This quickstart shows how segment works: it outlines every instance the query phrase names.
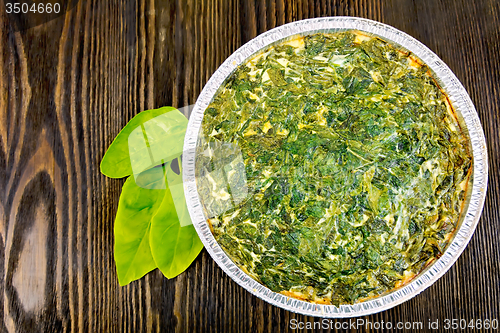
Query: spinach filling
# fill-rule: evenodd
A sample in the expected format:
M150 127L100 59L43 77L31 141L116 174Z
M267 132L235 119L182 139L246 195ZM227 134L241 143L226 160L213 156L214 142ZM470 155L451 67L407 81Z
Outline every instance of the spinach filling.
M470 178L472 162L467 140L444 94L432 77L428 68L407 52L399 50L382 40L364 35L355 30L338 33L320 33L294 38L269 47L238 67L216 94L203 118L196 164L198 190L215 238L231 259L251 276L272 290L309 301L336 305L355 302L382 294L406 283L442 254L456 229Z

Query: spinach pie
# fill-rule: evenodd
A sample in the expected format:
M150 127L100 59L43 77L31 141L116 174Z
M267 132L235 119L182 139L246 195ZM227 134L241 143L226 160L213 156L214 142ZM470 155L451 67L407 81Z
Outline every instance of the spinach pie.
M235 70L218 90L203 117L195 164L198 193L214 237L233 262L250 276L273 291L298 299L321 304L351 304L381 295L406 284L440 257L453 237L458 226L472 178L472 154L466 130L447 97L426 65L412 54L379 38L357 31L297 35L268 47L251 57Z

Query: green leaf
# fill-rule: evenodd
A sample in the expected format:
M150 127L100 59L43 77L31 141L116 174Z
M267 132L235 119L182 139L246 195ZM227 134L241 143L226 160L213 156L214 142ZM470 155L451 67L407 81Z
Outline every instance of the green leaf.
M143 171L155 166L161 164L181 155L185 133L187 126L187 120L185 116L176 109L172 107L164 107L157 109L144 111L135 116L120 132L109 147L101 162L100 167L102 173L111 178L120 178L135 174L137 175Z
M268 74L272 82L277 86L285 86L288 84L287 83L280 70L280 69L275 68L271 68L269 69L268 70Z
M171 168L170 163L167 169L168 189L158 210L152 221L150 236L151 251L154 259L158 267L167 278L172 278L178 275L188 268L201 251L203 246L192 224L185 200L182 179L182 173L176 174Z
M172 171L172 161L180 165L179 157L182 153L184 138L187 125L187 118L177 110L171 107L166 107L142 112L132 119L117 136L101 161L101 172L111 178L129 177L123 186L114 227L115 241L114 254L119 284L123 286L143 276L158 266L166 277L172 278L183 272L192 263L203 247L191 222L184 196L181 173Z
M123 187L121 194L114 226L114 235L115 239L114 250L114 255L119 283L122 286L126 285L132 281L140 278L150 271L157 267L152 255L150 248L150 243L151 221L161 204L166 192L164 182L165 184L164 176L158 177L160 167L146 171L141 176L148 178L151 188L159 188L161 189L146 189L137 185L134 176L128 178Z

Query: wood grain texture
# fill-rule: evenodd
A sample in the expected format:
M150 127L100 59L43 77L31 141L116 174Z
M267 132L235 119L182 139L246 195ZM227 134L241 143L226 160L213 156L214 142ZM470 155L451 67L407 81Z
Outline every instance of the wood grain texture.
M290 331L290 319L319 323L317 318L302 316L271 306L247 292L230 280L204 250L187 271L175 279L167 280L157 270L125 287L119 287L113 260L113 223L123 180L108 179L99 173L99 163L107 147L125 124L140 111L167 105L178 107L193 104L213 72L236 49L255 36L281 24L311 17L346 15L364 17L387 23L417 38L444 60L462 82L475 104L487 138L489 158L489 187L482 217L470 244L448 273L417 297L390 310L363 319L372 321L422 321L426 327L429 320L452 318L477 319L500 319L500 215L498 208L500 197L499 165L500 139L500 3L495 0L336 0L332 1L282 0L147 0L113 1L81 0L75 8L62 17L26 31L13 32L4 11L0 9L0 332L267 332Z

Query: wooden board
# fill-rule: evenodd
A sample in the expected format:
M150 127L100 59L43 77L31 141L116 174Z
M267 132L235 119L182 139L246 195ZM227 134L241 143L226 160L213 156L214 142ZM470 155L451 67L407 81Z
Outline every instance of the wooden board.
M468 1L464 0L337 0L333 1L279 0L198 0L141 0L124 2L80 0L75 8L59 18L26 31L14 32L9 26L5 12L0 9L0 332L260 332L291 331L291 320L320 323L320 319L298 315L272 306L251 295L234 283L204 251L187 271L175 279L167 280L157 270L124 288L118 286L113 257L113 223L123 180L108 179L99 173L99 163L106 149L123 126L140 111L167 105L181 107L194 103L204 85L220 64L241 45L261 33L281 24L305 18L341 15L365 17L389 24L417 38L444 60L465 86L478 110L488 142L490 177L484 212L470 244L450 271L419 296L395 308L363 319L372 322L422 322L426 329L429 321L452 319L500 319L500 215L498 209L500 198L499 168L500 136L500 6L497 0Z

